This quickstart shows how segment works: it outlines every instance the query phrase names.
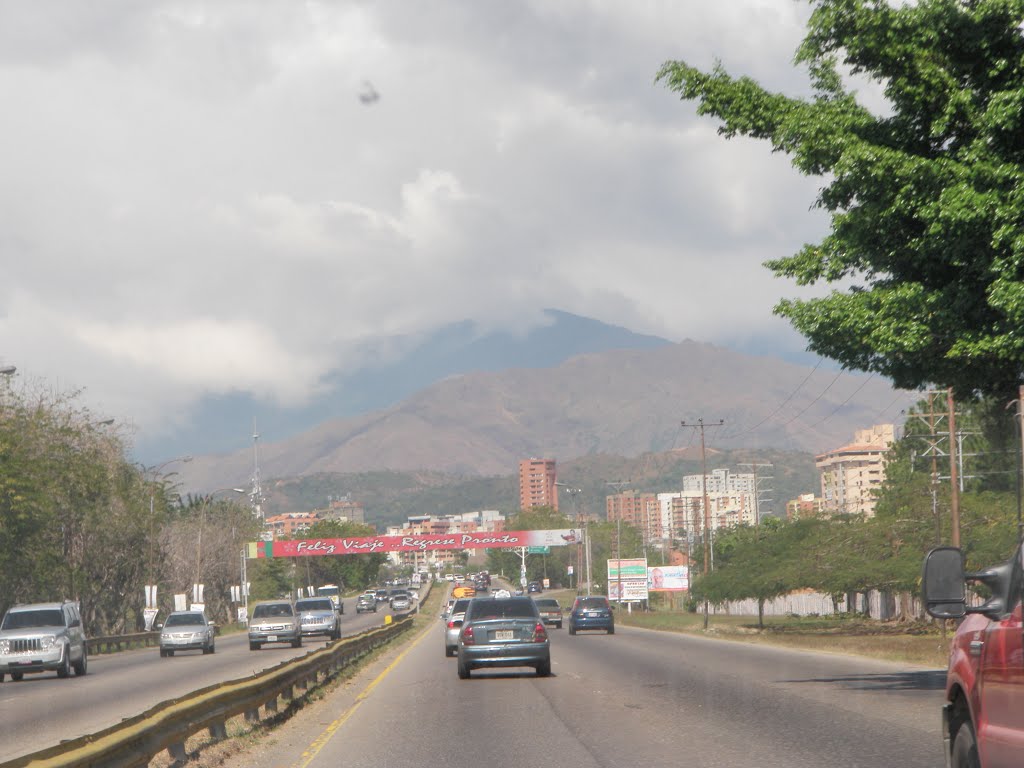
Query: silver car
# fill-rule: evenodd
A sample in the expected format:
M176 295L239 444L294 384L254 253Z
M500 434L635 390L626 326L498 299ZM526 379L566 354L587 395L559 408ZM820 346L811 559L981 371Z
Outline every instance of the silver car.
M403 612L411 610L412 606L412 600L409 595L399 594L391 598L390 605L392 611L397 612Z
M551 675L550 640L536 604L528 596L505 598L474 598L467 607L459 637L457 650L459 679L470 678L472 670L483 667L510 667L529 666L535 668L537 676L544 677Z
M76 675L85 675L87 670L87 643L77 602L59 602L16 605L8 610L0 624L0 683L8 673L16 681L22 680L24 674L45 671L56 671L58 677L68 678L73 667Z
M326 597L313 597L296 600L295 606L300 618L301 630L303 637L324 635L331 640L338 640L341 636L340 618L331 599Z
M445 636L445 656L450 657L455 656L457 652L458 640L459 635L462 625L465 612L470 602L470 598L461 598L455 600L447 616Z
M173 656L175 651L188 650L201 650L205 654L213 654L215 650L215 627L201 611L179 611L170 613L160 628L159 652L161 657Z
M302 647L302 637L300 621L292 603L288 600L276 600L257 603L253 610L248 629L248 634L250 650L259 650L265 643L289 643L295 648Z

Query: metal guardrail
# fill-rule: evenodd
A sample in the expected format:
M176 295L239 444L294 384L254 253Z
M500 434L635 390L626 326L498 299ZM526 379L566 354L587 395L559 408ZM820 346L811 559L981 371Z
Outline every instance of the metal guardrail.
M215 738L226 738L226 721L242 713L249 722L259 722L261 706L267 713L277 713L279 699L283 696L293 699L301 697L361 656L382 645L413 626L413 618L406 617L387 625L336 641L326 647L249 677L213 685L183 697L162 702L143 713L97 733L88 735L0 764L0 768L141 768L166 748L174 760L182 762L186 759L184 744L188 738L205 729Z
M126 635L103 635L86 639L86 648L91 656L106 653L116 653L134 648L150 648L160 644L160 630L149 632L136 632ZM416 603L415 612L419 613L419 605L430 596L430 592L433 582L428 579L425 585L421 586L420 589L426 588ZM216 634L220 636L220 625L216 625Z
M87 639L87 650L90 655L117 652L135 647L151 647L159 643L160 631L152 631L120 635L91 637Z

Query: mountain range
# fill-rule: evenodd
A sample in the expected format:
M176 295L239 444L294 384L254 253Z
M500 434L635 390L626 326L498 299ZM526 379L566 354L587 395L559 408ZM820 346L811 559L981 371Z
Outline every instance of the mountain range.
M259 442L258 453L262 478L289 478L324 473L353 473L377 470L442 472L464 477L515 474L518 460L535 455L563 460L604 453L628 457L700 446L702 419L705 444L720 449L768 449L817 453L851 443L855 430L898 419L899 411L915 401L915 393L896 390L887 382L876 377L790 363L772 357L749 355L693 341L677 343L641 336L636 347L579 353L546 367L520 367L452 373L387 406L355 416L330 419L285 439ZM197 458L182 468L184 485L201 490L247 484L253 475L254 452L251 445L234 452ZM618 335L618 343L629 342L628 332Z

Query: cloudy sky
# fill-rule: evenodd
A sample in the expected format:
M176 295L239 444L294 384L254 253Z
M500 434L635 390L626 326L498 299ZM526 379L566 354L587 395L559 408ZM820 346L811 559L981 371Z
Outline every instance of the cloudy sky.
M65 390L83 388L89 405L148 436L177 430L201 397L241 392L285 406L304 405L338 367L355 367L376 338L427 331L466 318L490 328L526 328L549 306L656 335L792 355L805 343L770 313L779 297L801 295L760 265L823 236L827 220L812 208L820 180L802 178L762 143L719 138L715 124L653 80L662 62L678 58L708 68L719 58L729 70L795 95L806 91L806 76L791 65L810 7L803 0L586 0L278 1L0 0L0 265L0 363Z

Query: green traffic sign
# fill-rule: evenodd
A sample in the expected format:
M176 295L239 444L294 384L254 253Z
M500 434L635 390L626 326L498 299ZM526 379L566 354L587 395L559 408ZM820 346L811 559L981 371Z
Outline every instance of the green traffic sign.
M550 554L550 547L546 546L528 546L527 549L527 554Z

